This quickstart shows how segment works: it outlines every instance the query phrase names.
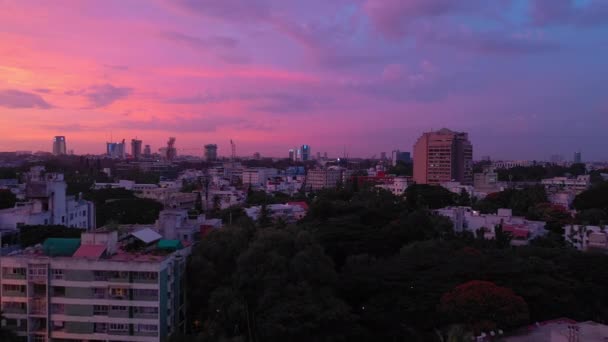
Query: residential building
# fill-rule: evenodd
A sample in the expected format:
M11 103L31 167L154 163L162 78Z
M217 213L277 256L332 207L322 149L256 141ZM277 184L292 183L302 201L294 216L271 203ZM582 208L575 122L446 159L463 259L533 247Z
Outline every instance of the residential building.
M545 187L548 192L572 191L577 194L586 190L590 187L591 184L590 175L580 175L574 178L564 177L556 177L547 179L543 179L541 182Z
M115 189L120 188L133 191L139 192L147 190L151 190L159 188L159 185L155 184L139 184L134 181L128 180L120 180L116 183L94 183L93 188L97 190L110 188Z
M578 164L582 163L582 154L579 150L578 152L575 152L574 155L573 161L574 163L578 163Z
M204 146L204 156L206 161L209 162L213 162L217 160L217 150L218 148L216 144L208 144Z
M108 157L115 159L124 159L126 154L125 145L125 141L124 139L120 142L107 142L106 145L106 153Z
M408 186L411 182L411 177L392 177L392 182L383 184L376 185L377 188L381 188L389 191L396 196L400 196L404 194Z
M342 178L342 170L322 169L316 169L314 170L309 170L306 179L306 188L314 191L319 190L326 188L336 188L340 182Z
M506 337L501 338L500 341L509 342L537 342L541 341L545 342L598 342L605 341L608 334L608 326L603 324L597 323L592 321L580 322L565 318L548 321L539 322L517 332L513 333Z
M82 234L81 239L47 239L42 246L29 248L3 257L0 275L0 294L5 326L31 341L113 341L156 342L164 341L170 334L185 331L185 295L184 274L187 257L190 253L190 247L183 247L180 241L164 239L154 232L146 230L131 234L120 241L116 231L101 231Z
M304 202L291 202L284 204L272 204L267 206L267 210L269 211L269 215L271 219L276 220L280 219L287 223L293 223L298 221L305 217L308 210L308 205ZM252 220L257 221L260 216L262 208L261 206L255 206L248 208L244 208L245 212Z
M277 176L278 174L278 170L274 168L246 168L248 169L243 169L242 174L242 181L245 186L249 185L255 187L259 187L264 185L268 180Z
M498 175L493 167L485 167L481 173L475 173L474 176L473 185L476 192L483 192L487 194L490 193L502 191L503 187L501 185L498 181Z
M53 155L57 156L61 155L65 155L67 153L66 140L64 136L55 136L53 140Z
M517 167L526 167L533 166L535 162L529 161L524 160L522 161L498 161L492 162L492 166L497 169L509 169Z
M294 149L289 149L289 158L290 160L295 161L296 159L296 154Z
M414 181L419 184L427 184L438 185L443 182L456 181L465 184L473 184L472 167L472 161L473 149L467 133L457 132L444 128L438 131L424 133L417 141L414 147Z
M568 225L564 227L564 236L565 240L578 249L584 251L599 251L608 252L608 230L603 226Z
M151 157L152 153L151 152L151 146L149 145L145 145L143 152L144 156L147 158Z
M223 187L213 188L207 191L203 196L202 201L205 209L217 208L222 210L233 206L240 205L244 204L246 200L247 196L245 192L241 190L237 190L234 186L224 186Z
M131 139L131 155L133 159L137 160L141 159L142 155L142 140L135 139Z
M0 228L8 230L15 230L22 225L61 225L89 230L95 228L95 208L93 203L84 200L79 196L68 196L66 192L67 186L62 174L44 172L44 168L35 168L28 173L25 188L24 201L18 203L14 208L0 209Z
M437 214L448 217L454 223L454 230L458 232L467 231L475 233L482 232L486 239L495 239L496 227L500 225L504 233L510 233L512 237L512 245L526 245L530 240L545 234L545 222L528 220L523 217L513 216L511 209L498 209L497 214L482 214L473 210L469 207L447 207L433 211Z

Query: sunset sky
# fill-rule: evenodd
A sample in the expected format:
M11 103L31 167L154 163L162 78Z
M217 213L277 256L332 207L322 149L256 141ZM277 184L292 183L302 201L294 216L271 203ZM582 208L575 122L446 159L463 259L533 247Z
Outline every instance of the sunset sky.
M313 154L323 151L335 156L346 148L351 155L367 157L396 149L410 151L420 133L442 127L469 132L477 157L490 154L494 159L548 159L550 154L562 154L569 159L580 149L585 160L608 159L608 0L127 0L86 1L82 0L0 0L0 151L51 149L53 135L66 135L69 148L78 153L103 153L106 140L138 137L157 151L171 135L176 137L180 153L201 154L202 144L218 143L220 155L228 155L230 138L236 141L239 156L259 152L267 156L286 156L290 147L310 143Z

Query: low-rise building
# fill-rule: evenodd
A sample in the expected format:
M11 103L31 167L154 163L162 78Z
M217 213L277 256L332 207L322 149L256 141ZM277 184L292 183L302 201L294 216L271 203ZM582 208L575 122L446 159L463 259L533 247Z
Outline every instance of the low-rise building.
M315 170L309 170L306 179L306 188L314 191L323 189L328 188L336 188L341 180L342 178L342 170L322 169L317 169Z
M588 189L591 185L590 176L588 175L580 175L574 178L564 177L556 177L547 179L543 179L541 183L545 186L545 187L548 192L552 192L571 191L577 194Z
M116 341L153 342L165 340L169 334L185 331L184 274L186 259L190 252L190 247L185 247L178 241L161 239L159 235L144 233L130 235L128 239L120 240L116 231L100 231L91 233L83 233L80 239L47 239L43 245L13 253L2 258L0 277L1 308L5 319L4 325L29 341Z
M107 188L115 189L120 188L132 191L139 192L159 188L159 185L155 184L139 184L133 181L129 180L120 180L116 183L94 183L93 188L97 190L102 189L109 189Z
M501 226L503 232L511 234L513 245L521 245L526 244L532 239L546 234L545 226L545 222L528 220L523 217L513 216L511 209L498 209L497 214L482 214L473 210L469 207L448 207L436 210L435 213L449 218L453 223L455 232L469 231L474 233L483 232L485 239L494 239L496 234L496 227Z
M268 180L277 176L278 174L278 170L274 168L246 168L248 169L243 169L242 174L242 181L245 186L249 185L253 187L260 187L265 185Z
M592 321L582 322L578 322L566 318L556 319L556 320L541 322L529 326L501 339L501 341L510 342L537 342L541 341L552 342L568 342L605 341L608 334L608 326L603 324L597 323Z
M284 221L288 223L293 223L298 221L305 217L308 210L308 205L304 202L292 202L284 204L272 204L267 206L267 210L269 211L270 217L274 220L282 219ZM255 206L248 208L244 208L245 212L252 220L257 221L261 214L262 210L262 206Z
M608 251L608 229L603 226L570 225L564 227L564 237L566 241L579 250L586 251L601 251L605 252Z
M394 177L390 183L376 185L377 188L386 189L384 190L390 191L393 195L398 196L404 195L408 185L412 183L411 177Z

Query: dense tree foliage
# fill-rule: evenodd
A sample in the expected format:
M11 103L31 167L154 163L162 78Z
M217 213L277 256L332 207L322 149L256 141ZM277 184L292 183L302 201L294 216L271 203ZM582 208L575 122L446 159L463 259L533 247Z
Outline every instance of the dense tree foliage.
M568 167L552 164L548 165L537 165L525 167L516 167L508 169L498 169L497 172L499 181L511 181L515 182L530 181L539 181L545 178L559 177L567 175L574 176L582 175L586 173L586 169L585 164L573 164Z
M102 226L111 222L121 224L147 224L154 223L163 207L162 203L149 199L136 198L132 191L120 189L103 189L91 191L85 195L85 198L94 202L96 212L97 226Z
M576 210L580 211L584 210L597 209L603 210L604 212L608 213L608 182L602 182L579 194L574 200L573 205Z
M412 176L413 174L413 163L406 163L402 161L398 161L396 165L395 166L391 166L387 171L388 174L393 174L399 176Z
M23 248L43 243L48 238L79 238L84 230L76 228L70 228L60 225L36 225L26 226L28 225L19 227L18 241L15 241Z
M543 186L538 185L524 188L520 190L516 189L507 189L503 191L489 194L485 199L477 201L474 205L474 208L484 213L496 213L497 210L501 208L507 208L512 209L514 215L521 216L526 216L530 210L538 204L548 202L546 192Z
M10 190L0 189L0 209L12 208L14 207L16 202L17 202L17 197Z
M405 194L407 205L412 208L420 208L437 209L456 204L457 195L444 188L445 187L421 184L421 185L416 184L408 187Z

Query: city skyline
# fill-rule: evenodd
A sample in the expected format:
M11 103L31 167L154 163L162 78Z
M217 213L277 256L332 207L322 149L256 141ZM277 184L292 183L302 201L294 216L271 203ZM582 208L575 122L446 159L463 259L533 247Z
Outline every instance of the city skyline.
M502 0L461 2L440 0L368 0L310 1L305 4L273 0L235 1L191 1L178 0L85 2L64 0L56 2L8 1L2 4L0 41L0 151L33 150L50 151L52 136L65 136L77 154L104 153L105 141L139 138L155 152L166 144L167 137L178 136L178 148L202 148L206 144L218 144L218 155L230 156L230 138L238 144L238 155L286 156L290 147L310 142L315 155L318 150L340 157L346 148L350 156L367 157L394 150L411 151L421 133L445 128L467 133L475 147L474 160L489 154L494 159L546 159L557 153L569 160L576 151L582 151L584 161L608 159L602 148L603 129L608 123L608 105L602 92L608 69L604 63L608 54L608 4L600 1Z

